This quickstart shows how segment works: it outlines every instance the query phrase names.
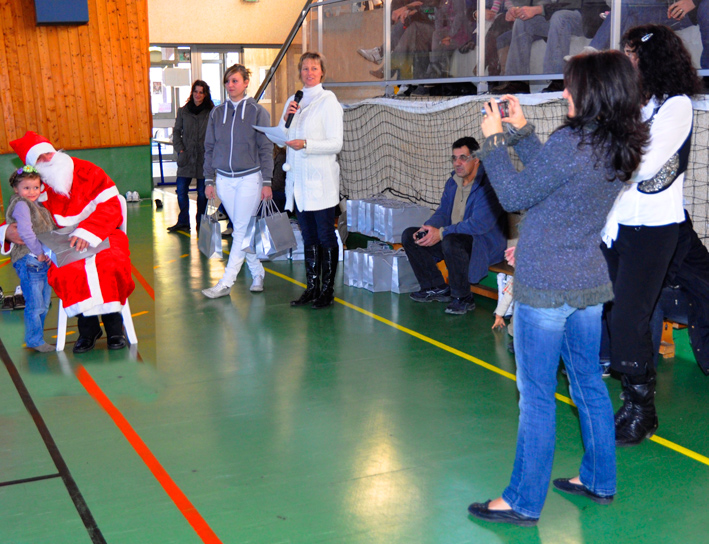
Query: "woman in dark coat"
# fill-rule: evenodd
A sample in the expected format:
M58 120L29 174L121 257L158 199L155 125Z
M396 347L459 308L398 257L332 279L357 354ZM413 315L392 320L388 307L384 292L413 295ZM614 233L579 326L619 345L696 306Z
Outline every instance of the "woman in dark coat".
M200 216L205 212L207 201L205 194L205 180L203 172L204 152L204 141L210 113L214 106L208 84L201 80L196 80L192 86L190 96L185 105L179 109L173 131L173 146L175 151L178 168L176 182L176 190L180 211L176 225L168 228L169 232L190 231L189 210L189 187L193 178L197 178L197 203L196 226L198 231Z

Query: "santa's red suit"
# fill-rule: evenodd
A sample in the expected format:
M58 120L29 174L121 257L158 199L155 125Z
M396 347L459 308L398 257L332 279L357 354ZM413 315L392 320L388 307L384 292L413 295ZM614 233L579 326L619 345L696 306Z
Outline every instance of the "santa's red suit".
M80 313L87 315L100 315L120 311L126 300L135 288L131 273L130 253L127 236L119 228L123 220L117 187L102 169L87 161L72 157L74 165L73 181L69 197L57 193L48 186L38 200L49 210L58 226L78 225L74 234L96 246L105 238L109 238L110 247L88 258L59 267L52 265L48 274L49 283L62 301L68 316L74 316Z

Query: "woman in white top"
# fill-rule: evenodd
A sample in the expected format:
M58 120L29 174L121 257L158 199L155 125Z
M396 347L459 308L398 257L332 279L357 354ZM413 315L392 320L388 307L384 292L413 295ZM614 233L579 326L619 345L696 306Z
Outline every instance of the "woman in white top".
M690 55L677 35L667 27L660 25L644 25L627 30L622 41L623 49L640 72L644 96L648 99L643 109L643 116L650 125L651 141L629 185L618 197L604 228L602 249L607 260L615 298L606 311L611 343L611 368L620 373L624 394L624 406L615 414L616 446L636 445L653 434L659 425L654 403L656 378L649 321L659 296L668 267L677 244L679 224L684 221L683 196L684 172L687 166L692 128L693 110L690 96L701 91L701 82L692 64Z
M336 158L343 144L343 110L333 92L324 90L321 83L326 73L324 57L318 53L306 52L301 57L299 63L300 78L303 84L302 98L299 102L290 97L284 110L280 125L288 134L286 164L282 167L286 174L286 209L292 211L294 203L304 241L307 288L300 298L291 302L293 307L309 304L315 309L329 307L334 301L334 280L338 259L338 244L335 232L335 207L339 202L339 165ZM288 117L293 116L289 129L285 128Z

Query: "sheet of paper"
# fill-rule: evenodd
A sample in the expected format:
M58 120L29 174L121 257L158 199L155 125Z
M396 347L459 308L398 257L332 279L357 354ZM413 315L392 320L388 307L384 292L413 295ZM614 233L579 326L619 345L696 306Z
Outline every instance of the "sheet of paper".
M274 127L267 127L257 126L253 125L253 128L265 134L272 142L280 147L285 147L285 143L287 139L286 133L278 126Z

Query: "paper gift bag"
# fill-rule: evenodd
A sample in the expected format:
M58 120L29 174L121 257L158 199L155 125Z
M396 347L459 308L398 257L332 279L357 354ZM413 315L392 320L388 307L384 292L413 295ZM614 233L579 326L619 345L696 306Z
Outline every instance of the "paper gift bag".
M382 292L391 291L392 275L392 261L394 252L390 250L369 252L364 254L363 275L363 287L368 290L374 292Z
M343 279L344 285L349 286L355 286L355 275L354 262L355 260L354 255L357 250L344 250L343 267Z
M198 248L207 258L217 258L221 259L223 256L222 248L221 227L218 221L216 212L212 214L205 213L201 216L200 223L200 228L198 242Z
M347 200L347 225L348 231L353 232L359 232L358 222L359 206L362 200Z
M295 261L304 261L304 244L302 234L299 225L296 220L291 220L291 227L293 231L296 241L296 247L292 249L290 254L290 258Z
M257 225L263 247L263 252L266 256L271 257L284 253L297 246L297 243L287 214L279 212L272 200L265 200L262 209L263 216L258 221Z
M431 216L433 212L429 208L409 203L402 203L402 205L389 207L385 210L383 223L384 227L381 236L382 239L392 243L401 243L401 235L406 228L413 227L419 227L425 223Z
M420 287L406 254L403 250L399 250L393 255L392 262L392 270L391 291L399 294L419 291Z
M258 211L257 209L257 214L251 217L247 226L243 239L242 238L241 250L247 253L256 253L257 233L257 225L259 218Z

